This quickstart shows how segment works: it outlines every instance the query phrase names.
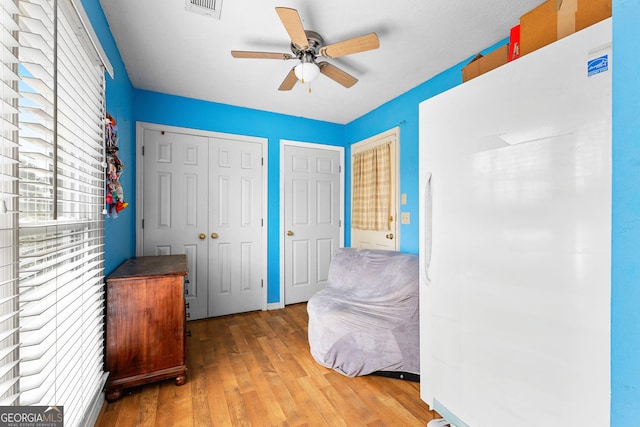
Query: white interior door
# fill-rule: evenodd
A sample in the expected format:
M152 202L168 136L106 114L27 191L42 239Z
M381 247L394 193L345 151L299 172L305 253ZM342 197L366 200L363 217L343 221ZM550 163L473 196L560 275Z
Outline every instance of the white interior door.
M209 264L209 316L216 316L261 309L262 282L261 269L262 243L261 239L262 227L262 144L253 142L212 138L210 146L210 175L209 198L210 207Z
M142 129L142 161L139 165L143 177L139 184L138 198L142 205L140 214L142 226L138 231L143 240L138 247L138 255L149 255L187 254L188 272L186 278L186 300L189 305L188 312L191 320L262 309L262 280L265 255L263 245L263 144L250 138L227 139L188 129L174 132L151 127Z
M284 282L285 304L290 304L307 301L314 294L325 287L330 260L340 243L341 180L340 175L340 155L339 151L296 145L284 145L283 175L284 187L284 211L283 216L284 232Z
M354 154L384 144L390 144L391 161L390 186L390 228L387 230L364 230L351 228L351 246L356 248L379 249L396 251L399 247L399 227L398 214L399 210L398 203L399 183L397 162L399 158L399 128L395 128L354 144L351 149L352 160ZM353 174L354 169L352 166L351 170ZM351 181L354 182L353 175Z
M209 145L206 137L148 129L144 129L143 203L144 207L143 232L143 255L149 256L179 254L186 254L188 262L188 273L186 277L186 297L191 318L207 318L208 269L207 264L208 241L205 234L208 229L208 206L207 202L208 182L208 157Z

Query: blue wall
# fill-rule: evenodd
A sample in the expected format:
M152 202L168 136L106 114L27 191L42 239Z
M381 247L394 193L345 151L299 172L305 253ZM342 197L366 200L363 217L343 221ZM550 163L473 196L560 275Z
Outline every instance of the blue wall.
M401 226L401 251L418 252L418 164L418 103L460 83L460 64L436 76L412 90L345 126L321 122L136 90L132 88L97 0L83 0L84 5L116 71L115 79L107 81L107 108L118 119L122 157L127 166L123 178L126 198L131 204L117 220L106 220L106 256L105 269L107 274L127 257L135 255L135 191L134 126L135 120L208 130L265 137L269 139L269 260L269 302L279 301L280 262L279 235L279 139L286 139L346 146L348 151L351 144L396 126L401 128L401 193L407 193L407 203L401 210L411 212L412 224ZM617 427L640 426L640 215L640 81L637 77L640 66L637 43L640 38L640 27L636 24L640 13L640 0L613 0L614 30L613 155L612 222L612 260L611 425ZM348 213L348 194L344 202Z
M611 397L611 425L615 427L640 426L640 80L639 76L640 60L638 45L640 38L640 0L613 0L613 135L612 158L612 291L611 310L612 314L611 335Z
M135 90L134 115L136 121L160 124L211 131L268 138L268 198L267 251L268 275L267 279L268 303L280 302L280 184L279 180L280 170L280 139L342 146L344 142L344 126L335 124L238 107L139 90Z
M400 194L407 193L407 205L400 205L400 212L410 212L411 223L407 225L400 225L400 251L412 253L419 253L419 207L419 198L418 137L419 103L462 83L461 71L471 58L470 58L454 66L428 80L415 88L381 106L347 125L345 139L347 147L346 158L350 158L350 145L395 127L400 126ZM350 187L350 163L347 162L346 185L348 193ZM491 51L507 42L505 39L486 49L483 54ZM345 212L350 212L350 196L345 201ZM346 230L350 230L350 218L346 217ZM346 246L350 246L350 240L348 235L344 237Z
M399 163L400 181L400 194L407 194L406 205L400 205L400 212L410 212L411 223L407 225L400 224L400 250L404 252L417 253L419 249L418 230L419 208L418 204L419 194L418 184L419 178L418 161L418 118L419 112L418 103L461 83L461 64L447 70L397 98L390 101L373 111L347 125L346 142L348 146L397 126L400 128L400 159ZM346 176L346 187L350 188L350 173L348 169ZM350 198L346 200L345 211L350 212ZM350 230L350 218L346 218L346 229ZM350 245L349 236L346 236L345 244ZM346 156L350 159L350 149Z

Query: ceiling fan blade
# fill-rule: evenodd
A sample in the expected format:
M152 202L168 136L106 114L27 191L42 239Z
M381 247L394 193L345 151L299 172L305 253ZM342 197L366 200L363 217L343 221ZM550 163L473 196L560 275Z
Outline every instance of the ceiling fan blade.
M278 90L282 91L286 91L290 90L294 87L298 80L295 74L295 67L293 67L287 75L284 80L281 84Z
M362 52L379 48L379 40L375 32L361 36L325 46L319 49L320 55L330 58L335 58L355 53Z
M347 88L352 87L359 80L344 71L333 65L327 62L322 61L318 64L321 73Z
M276 10L293 44L302 49L308 49L309 44L302 22L296 9L281 7L275 7Z
M264 52L248 51L240 51L232 50L231 55L235 58L247 58L270 59L277 59L286 60L294 58L291 54L281 53Z

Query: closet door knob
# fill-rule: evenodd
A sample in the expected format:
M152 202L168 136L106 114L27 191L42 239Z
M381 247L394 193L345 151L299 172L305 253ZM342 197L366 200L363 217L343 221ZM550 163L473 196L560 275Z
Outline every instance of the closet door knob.
M211 234L211 238L213 239L217 239L219 236L218 234L214 232L214 233Z
M287 232L287 236L293 236L294 233L292 232L294 231L288 230Z
M202 233L199 234L199 239L202 240L204 240L206 238L206 234Z

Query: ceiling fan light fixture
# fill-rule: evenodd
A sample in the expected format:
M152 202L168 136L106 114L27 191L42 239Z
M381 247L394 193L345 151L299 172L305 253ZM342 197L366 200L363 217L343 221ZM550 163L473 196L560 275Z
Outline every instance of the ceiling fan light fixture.
M304 83L310 82L317 78L320 73L320 69L318 65L314 63L310 62L302 62L296 66L294 70L296 77Z

